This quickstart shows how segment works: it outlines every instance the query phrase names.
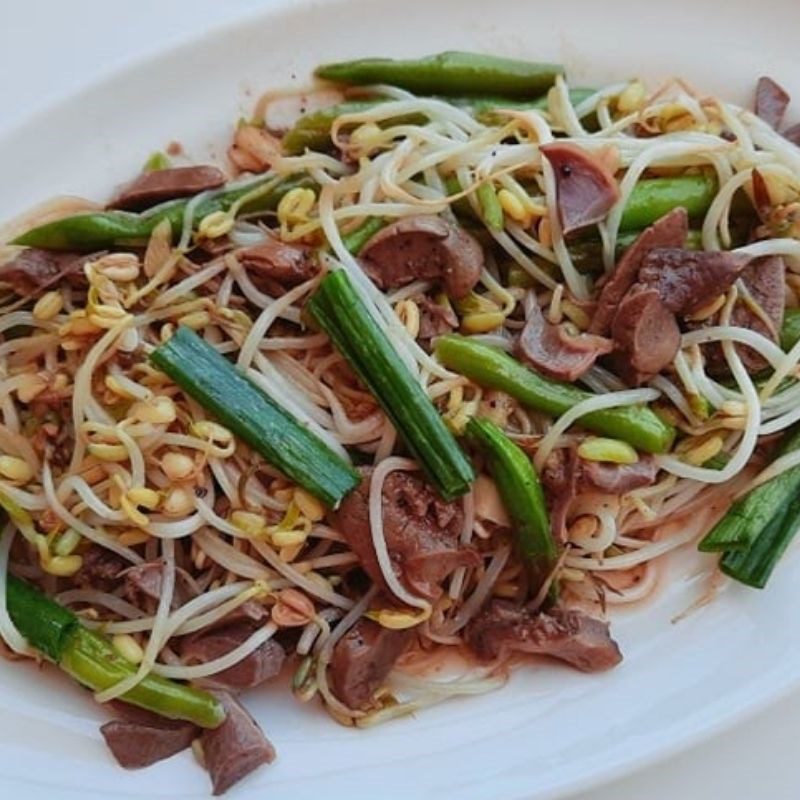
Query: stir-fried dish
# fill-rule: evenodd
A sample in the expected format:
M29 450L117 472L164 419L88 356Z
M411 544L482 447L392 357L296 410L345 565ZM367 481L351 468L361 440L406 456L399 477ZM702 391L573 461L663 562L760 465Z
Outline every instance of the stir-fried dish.
M613 668L623 658L605 619L608 609L642 600L655 591L663 555L689 544L704 552L705 587L696 607L732 581L763 588L800 524L800 128L783 125L790 97L770 78L759 79L753 112L674 81L649 89L639 79L596 89L570 87L560 66L459 53L409 61L371 59L321 66L312 90L268 94L235 129L224 166L193 164L176 146L156 155L105 204L62 197L7 225L2 252L0 495L5 521L0 540L0 630L9 656L52 661L90 691L115 717L100 730L121 765L140 768L191 746L219 794L276 753L238 698L272 679L346 726L368 727L444 700L498 688L513 666L543 655L586 673Z

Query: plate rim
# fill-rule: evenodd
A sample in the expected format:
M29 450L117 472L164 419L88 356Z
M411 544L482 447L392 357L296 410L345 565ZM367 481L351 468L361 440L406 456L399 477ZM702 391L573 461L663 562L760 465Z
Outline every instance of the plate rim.
M726 709L719 709L697 725L683 724L667 728L665 733L648 735L644 745L638 745L636 756L620 757L604 765L585 768L582 774L573 778L567 777L543 790L526 790L506 796L511 800L524 800L534 792L537 798L555 800L604 786L624 776L640 773L648 769L742 724L780 702L800 686L800 660L794 666L761 673L758 680L726 695L728 701L737 700ZM253 24L262 24L282 14L299 14L319 7L330 13L330 6L366 4L369 0L263 0L263 4L255 9L235 12L230 18L211 22L205 30L171 36L168 41L123 58L91 78L79 81L67 90L40 101L4 125L0 119L0 146L22 135L25 129L43 121L51 114L60 112L69 105L78 104L92 93L102 91L118 81L132 78L136 72L201 47L203 42L231 36ZM9 790L26 786L55 787L47 782L1 775L0 788ZM103 797L103 793L82 789L81 797ZM62 791L78 796L74 787L64 787L52 796L56 800ZM491 783L485 783L485 797L491 797ZM244 787L243 798L251 793ZM122 796L135 796L123 790Z

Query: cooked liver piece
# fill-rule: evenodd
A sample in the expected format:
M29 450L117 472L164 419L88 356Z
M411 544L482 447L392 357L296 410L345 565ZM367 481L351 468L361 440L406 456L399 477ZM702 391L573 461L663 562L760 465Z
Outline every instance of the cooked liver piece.
M460 544L459 537L463 522L463 511L460 501L445 502L417 475L405 472L393 472L386 478L383 488L383 527L384 537L395 573L406 588L415 595L433 600L441 595L441 582L458 567L476 567L481 561L476 551ZM332 516L333 525L340 531L372 580L389 593L374 548L369 517L369 502L371 470L362 469L362 483L343 500L339 508Z
M417 338L421 340L428 340L455 330L459 326L459 321L453 309L448 305L443 305L425 295L421 295L411 298L417 303L420 313L420 323Z
M491 660L509 651L548 656L563 661L584 672L604 671L617 665L622 659L618 644L610 637L608 624L577 611L558 608L536 614L507 601L492 600L468 626L467 635L468 642L479 657L485 660Z
M621 303L612 325L612 336L617 347L611 358L612 367L617 375L630 385L638 385L652 378L672 362L680 346L680 330L674 315L663 303L657 291L652 288L628 293Z
M768 326L763 319L751 310L749 306L740 300L736 305L731 316L731 325L752 329L777 343L783 322L786 294L785 273L786 269L784 259L779 256L767 256L753 260L742 274L742 281L753 299L760 307L772 324ZM753 374L769 366L766 361L752 349L742 345L736 345L737 351L741 358L746 369Z
M112 701L109 705L119 718L104 724L100 729L108 747L120 765L127 769L136 769L146 767L186 749L199 734L199 728L190 722L167 719L149 711L129 705L119 701Z
M91 543L84 553L81 568L76 575L76 581L80 585L103 591L113 591L123 578L124 572L132 565L120 555L97 544Z
M756 114L776 130L780 127L791 99L789 94L778 84L767 76L763 76L758 79L756 90L754 108Z
M203 730L201 738L206 767L211 777L214 795L220 795L261 765L271 763L276 755L274 748L256 722L238 701L228 692L212 690L212 692L223 705L226 712L226 718L217 729Z
M201 685L237 691L253 688L278 675L284 662L285 652L282 646L274 640L268 640L243 659L227 669L196 681ZM256 628L244 622L240 622L217 628L209 632L201 632L184 638L180 647L181 660L186 664L200 664L220 658L242 644L255 632Z
M294 286L312 278L319 270L319 266L315 258L313 249L304 245L284 242L274 235L269 236L259 244L235 251L236 258L248 271L255 280L268 279L276 282L285 288Z
M685 243L688 231L688 216L684 208L677 208L669 212L643 231L624 253L600 292L596 309L589 328L590 333L606 335L610 329L613 318L622 299L636 281L644 258L651 249L665 247L682 247Z
M120 190L108 205L110 209L141 210L168 200L195 195L201 192L222 186L225 182L225 175L218 169L211 166L187 166L144 172Z
M580 474L579 469L579 461L575 447L555 450L550 454L541 475L550 514L550 521L551 533L558 544L566 544L568 538L567 519L572 502L577 493Z
M783 131L782 135L790 142L800 147L800 122Z
M577 380L591 368L599 356L609 353L613 348L613 343L609 339L593 334L580 333L575 335L568 333L563 324L557 325L547 321L539 306L533 302L529 311L527 321L517 342L517 352L539 372L554 379L570 382Z
M712 301L731 287L751 260L750 256L724 251L691 251L680 248L654 248L645 255L638 276L638 281L642 286L656 290L667 309L680 316L692 314Z
M329 669L333 691L340 700L352 709L362 709L370 704L375 693L384 683L395 663L407 648L414 637L412 629L390 630L368 619L361 619L334 647Z
M619 197L619 188L613 175L603 163L579 146L570 143L554 142L541 146L540 150L550 163L554 171L556 186L556 201L562 230L566 234L603 220Z
M83 269L88 256L64 251L55 251L29 247L21 250L9 260L0 265L0 281L9 285L18 296L35 297L64 280L80 288L87 284Z
M467 232L435 215L419 215L403 218L387 226L374 235L361 250L360 259L367 273L381 289L399 287L418 279L441 280L448 295L457 299L467 296L477 282L484 264L484 255L480 243Z
M639 460L632 464L621 464L606 462L582 461L580 470L582 483L611 494L620 495L636 489L652 485L655 481L658 471L658 467L654 458L649 455L640 455Z

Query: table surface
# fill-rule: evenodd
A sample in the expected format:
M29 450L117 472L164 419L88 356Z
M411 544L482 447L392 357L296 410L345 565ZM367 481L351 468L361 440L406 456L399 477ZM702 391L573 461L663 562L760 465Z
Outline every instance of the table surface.
M157 50L164 45L267 5L270 0L142 0L110 3L105 0L26 0L22 3L0 0L0 74L5 76L0 84L0 101L4 123L20 117L83 84L88 79L138 55ZM796 750L800 735L800 693L795 694L740 727L722 734L684 754L593 791L574 796L571 800L672 800L678 796L683 800L751 800L765 796L773 800L795 800L800 794L800 762Z

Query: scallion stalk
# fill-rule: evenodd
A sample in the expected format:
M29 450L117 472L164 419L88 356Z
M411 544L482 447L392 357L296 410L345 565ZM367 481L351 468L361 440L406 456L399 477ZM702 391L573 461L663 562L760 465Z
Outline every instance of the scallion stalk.
M443 498L450 500L467 492L474 475L471 465L417 379L408 370L352 285L345 271L339 270L326 276L309 302L307 308L384 410L406 445Z
M705 552L747 551L779 511L786 508L790 502L800 491L800 466L797 466L758 486L734 502L726 514L698 544L698 549ZM779 451L780 456L800 448L800 428L786 438Z
M28 643L80 683L94 690L105 690L136 673L137 667L119 654L105 637L83 627L75 614L44 595L29 584L9 574L6 586L6 600L8 612L15 626ZM207 728L215 728L224 720L225 712L218 700L207 692L155 675L147 675L133 688L120 697L122 701L143 708L170 719L186 720Z
M800 528L800 496L795 495L786 505L782 506L746 549L738 550L730 550L724 553L720 561L720 567L722 572L742 583L754 588L764 588L781 557Z
M186 327L180 327L172 337L153 351L150 358L154 365L164 372L205 409L288 477L328 505L334 507L359 483L360 477L356 471L311 431L260 389L202 338Z

